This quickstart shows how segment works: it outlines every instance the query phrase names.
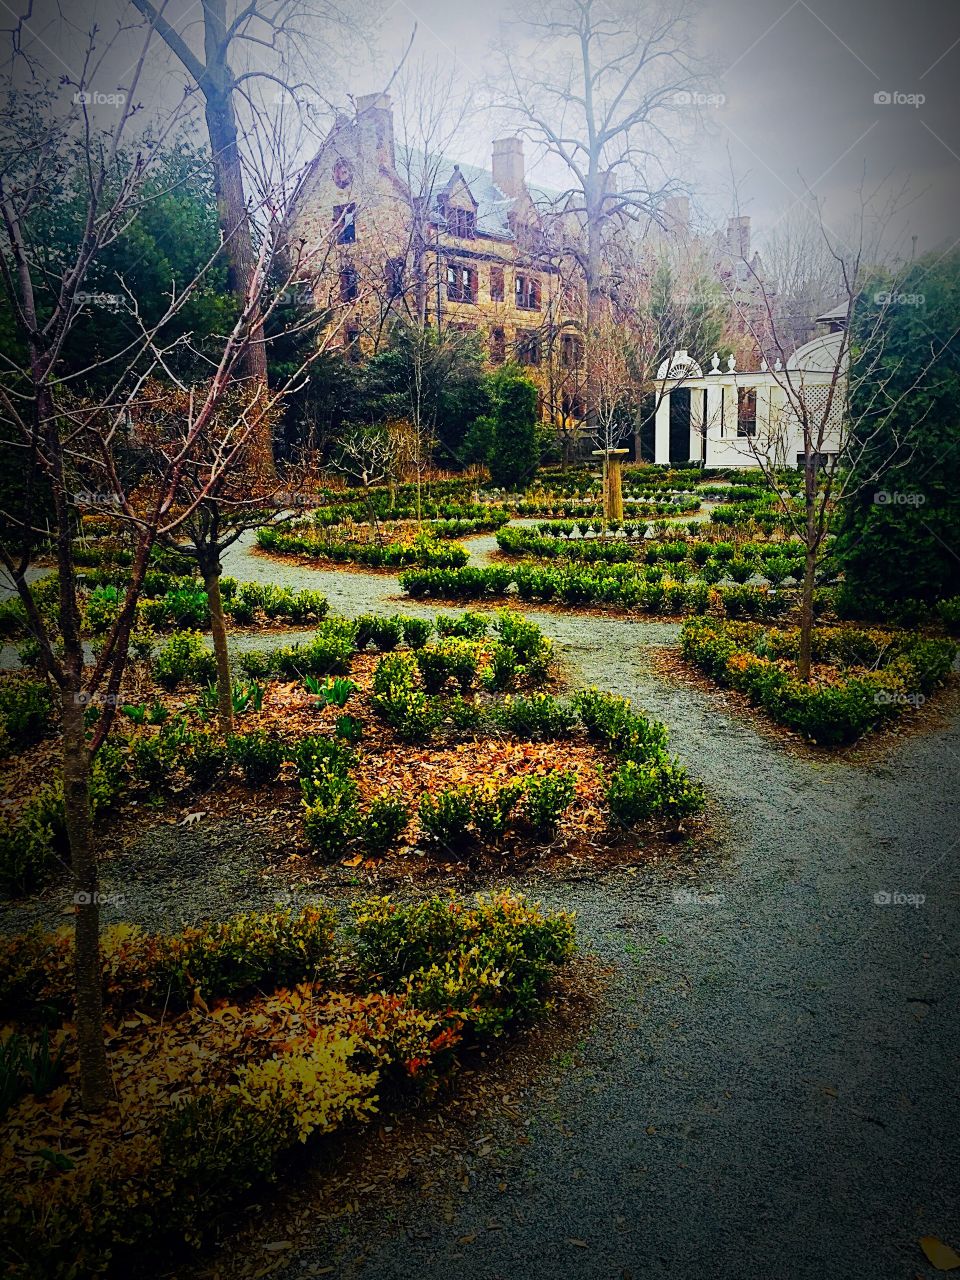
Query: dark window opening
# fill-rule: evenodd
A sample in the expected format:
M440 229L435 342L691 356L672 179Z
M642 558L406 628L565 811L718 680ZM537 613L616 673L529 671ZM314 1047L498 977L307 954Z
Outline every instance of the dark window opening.
M738 437L753 437L756 433L756 388L738 387L738 416L737 433Z
M451 301L475 303L477 296L477 272L473 269L450 263L447 267L447 298Z
M350 302L357 299L359 290L359 279L357 270L352 266L347 266L341 269L339 276L340 297L342 302Z
M333 220L335 227L339 228L337 237L338 243L354 243L356 239L356 203L350 203L343 205L336 205L333 209Z
M490 274L490 296L492 301L504 302L504 272L502 268L495 267L491 267Z
M520 364L530 366L540 365L541 360L541 353L540 336L537 331L527 330L519 330L517 336L517 359Z
M583 353L582 340L575 334L563 333L561 337L561 362L564 368L575 369L581 364Z
M495 328L491 330L490 339L490 358L492 363L503 363L506 358L506 344L505 333L502 328Z
M517 274L515 280L515 305L520 309L539 310L541 303L541 293L540 282L534 277Z
M359 362L361 356L360 339L360 331L358 327L350 326L345 329L345 345L346 357L349 362L354 363Z
M584 416L584 404L583 400L579 394L570 394L565 392L562 396L561 404L561 408L564 418L572 418L580 421Z
M403 258L390 258L386 264L384 273L388 299L392 300L404 294L404 284L405 264Z

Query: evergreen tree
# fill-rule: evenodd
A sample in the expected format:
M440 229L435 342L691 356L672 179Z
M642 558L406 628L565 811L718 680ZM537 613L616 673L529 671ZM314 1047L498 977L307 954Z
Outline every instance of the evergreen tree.
M933 255L915 262L895 280L876 277L863 291L853 315L851 417L858 425L854 468L864 482L842 514L835 553L844 573L849 607L883 616L910 600L930 601L960 594L960 507L955 500L960 392L960 356L952 343L960 310L960 252L954 251L937 262ZM882 353L868 371L857 367L858 346L878 325L883 329L882 346L871 340L873 351Z

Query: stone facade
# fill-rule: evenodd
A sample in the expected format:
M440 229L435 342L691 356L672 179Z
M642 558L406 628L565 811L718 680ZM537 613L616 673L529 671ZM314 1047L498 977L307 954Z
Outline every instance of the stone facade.
M573 259L555 247L559 220L543 217L551 197L526 182L522 141L507 137L494 142L490 171L414 151L395 142L392 106L387 94L358 98L356 116L339 118L306 174L287 227L288 244L311 260L310 285L318 305L332 308L347 358L359 358L379 351L395 318L426 324L448 335L478 332L491 368L509 358L523 364L539 388L542 417L573 430L582 410L582 342L579 335L583 298Z

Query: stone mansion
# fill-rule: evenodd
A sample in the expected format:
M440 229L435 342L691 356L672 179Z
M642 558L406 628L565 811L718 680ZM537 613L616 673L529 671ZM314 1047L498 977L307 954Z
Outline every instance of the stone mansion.
M286 224L287 245L323 265L309 270L314 302L337 315L339 341L347 359L359 360L380 350L395 319L415 320L442 333L478 334L491 367L510 359L524 365L539 391L541 417L577 439L583 415L584 354L581 327L585 311L585 288L575 249L582 227L576 213L565 213L556 194L533 185L526 176L522 141L514 136L494 140L489 171L397 144L389 95L358 97L355 116L340 115L305 174ZM688 368L700 376L688 394L660 395L666 407L635 441L636 456L665 461L706 438L705 422L730 411L713 403L729 378L703 376L699 368ZM740 313L761 265L756 255L750 260L750 218L730 218L726 236L711 243L707 257L716 280L738 296ZM692 244L686 200L674 199L666 206L665 228L653 227L644 251L655 254L668 241ZM681 411L687 422L687 443L682 442ZM706 458L703 446L689 456Z

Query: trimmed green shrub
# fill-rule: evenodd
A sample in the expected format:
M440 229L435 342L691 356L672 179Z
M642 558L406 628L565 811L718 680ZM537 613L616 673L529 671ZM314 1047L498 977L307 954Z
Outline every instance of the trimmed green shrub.
M152 675L163 688L172 691L185 682L200 685L208 684L216 677L216 661L212 652L206 648L203 636L198 632L187 632L173 634L153 658Z
M249 786L258 786L276 781L279 777L282 766L287 756L287 747L277 735L263 730L258 730L241 735L231 735L227 744L229 760L241 769L245 783Z

